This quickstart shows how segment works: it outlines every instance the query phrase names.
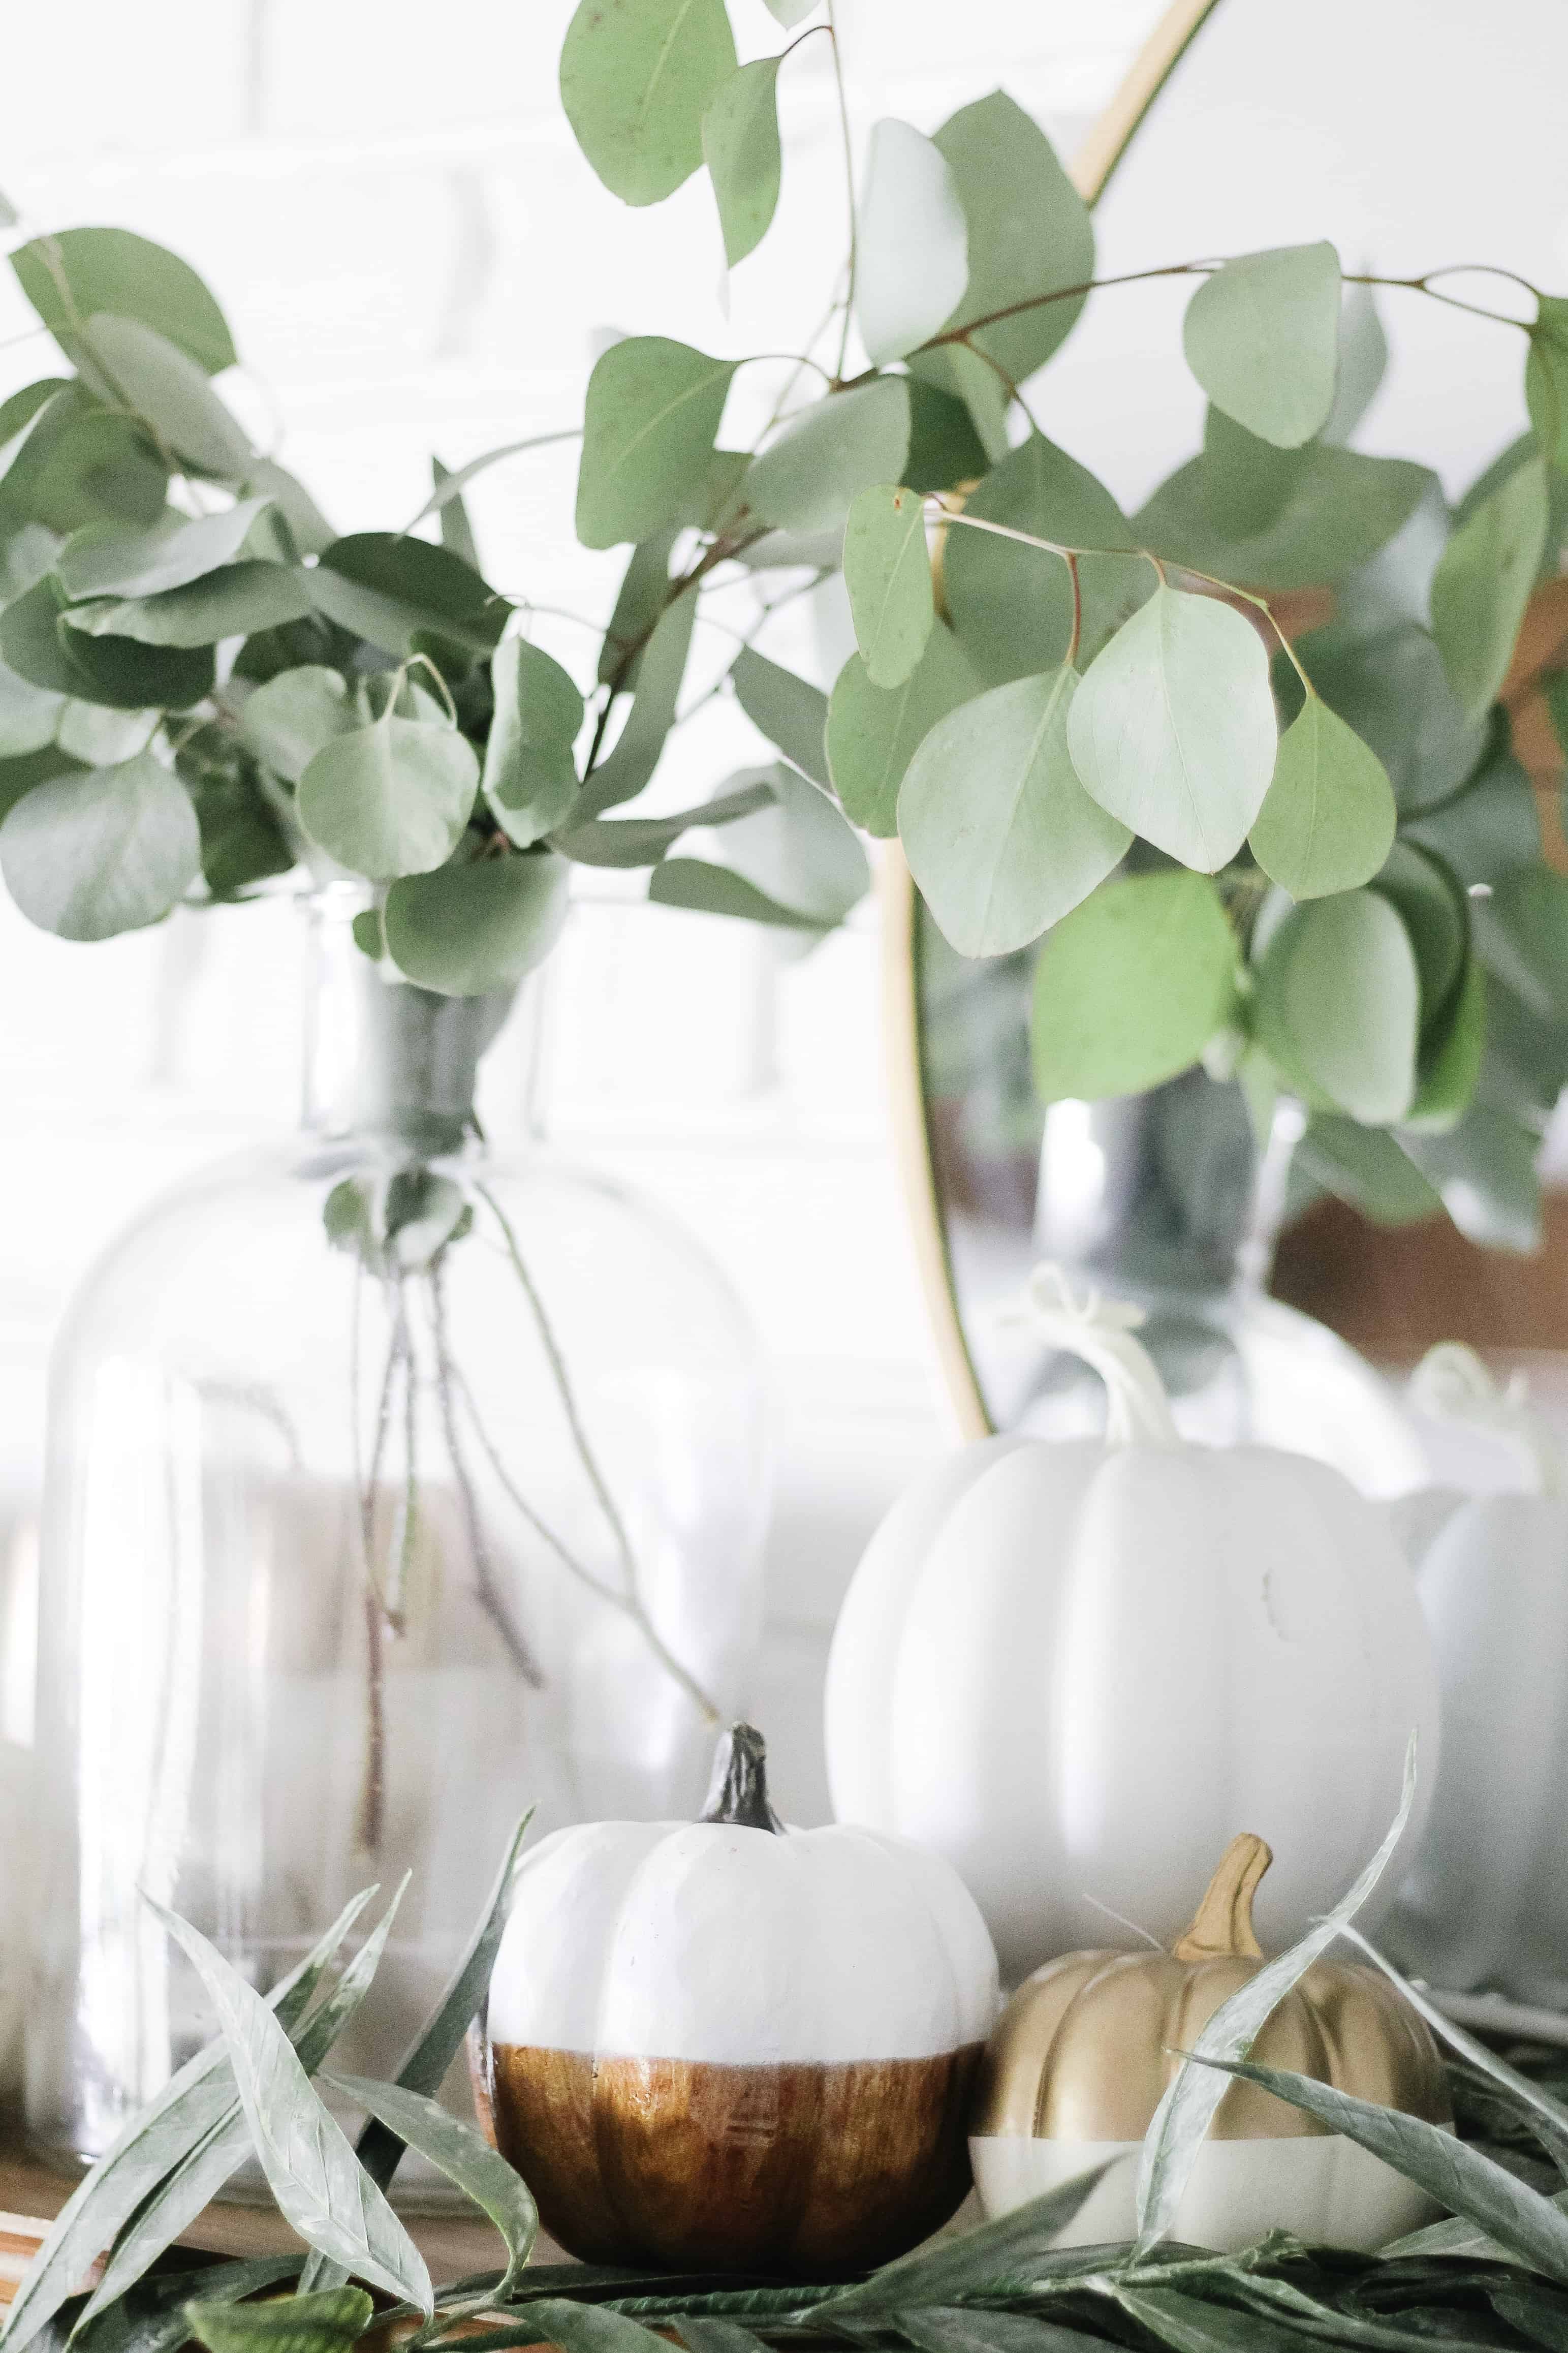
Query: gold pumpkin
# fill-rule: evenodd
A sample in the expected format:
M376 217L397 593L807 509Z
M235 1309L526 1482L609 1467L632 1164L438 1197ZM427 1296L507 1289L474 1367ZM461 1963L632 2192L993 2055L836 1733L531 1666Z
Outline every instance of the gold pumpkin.
M1255 1892L1273 1856L1264 1840L1244 1833L1228 1847L1188 1929L1170 1950L1074 1952L1035 1971L1008 2002L981 2066L971 2125L971 2157L986 2213L1000 2214L1107 2156L1123 2156L1081 2212L1069 2236L1081 2243L1131 2235L1138 2148L1166 2086L1209 2019L1263 1964L1250 1917ZM1195 2242L1238 2248L1271 2226L1287 2228L1311 2242L1370 2247L1416 2225L1435 2209L1380 2160L1257 2085L1237 2081L1224 2096L1182 2211L1177 2235ZM1370 1966L1326 1958L1316 1961L1272 2013L1252 2049L1257 2063L1310 2075L1355 2095L1449 2126L1453 2119L1442 2060L1426 2025L1384 1975Z

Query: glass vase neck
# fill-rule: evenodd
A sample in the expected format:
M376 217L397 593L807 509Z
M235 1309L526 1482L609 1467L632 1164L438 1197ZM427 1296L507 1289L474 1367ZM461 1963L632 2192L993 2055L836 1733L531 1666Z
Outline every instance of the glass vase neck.
M368 903L365 894L352 887L332 885L303 902L307 940L304 1058L303 1124L320 1136L362 1135L425 1156L456 1152L476 1131L475 1093L480 1060L506 1020L518 994L512 987L477 997L449 997L395 978L361 950L353 935L353 919Z

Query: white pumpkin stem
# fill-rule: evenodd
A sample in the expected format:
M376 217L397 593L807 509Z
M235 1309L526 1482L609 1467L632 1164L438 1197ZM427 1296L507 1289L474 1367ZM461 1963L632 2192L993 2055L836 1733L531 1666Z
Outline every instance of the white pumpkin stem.
M1527 1466L1534 1493L1554 1496L1563 1491L1564 1472L1563 1453L1553 1431L1530 1403L1528 1381L1518 1369L1501 1385L1477 1353L1461 1343L1442 1343L1428 1350L1410 1377L1409 1392L1415 1409L1430 1417L1476 1429L1512 1447Z
M1090 1288L1081 1298L1075 1296L1064 1269L1047 1261L1034 1269L1024 1293L1027 1319L1042 1338L1086 1361L1103 1378L1109 1397L1105 1439L1110 1445L1141 1444L1170 1447L1181 1444L1164 1388L1152 1357L1131 1335L1145 1320L1144 1311L1127 1302L1107 1298Z

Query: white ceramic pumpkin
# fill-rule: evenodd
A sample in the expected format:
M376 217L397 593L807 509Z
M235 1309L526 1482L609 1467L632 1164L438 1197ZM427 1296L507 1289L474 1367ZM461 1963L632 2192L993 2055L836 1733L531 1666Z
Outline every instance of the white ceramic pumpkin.
M981 1915L951 1865L898 1839L851 1827L787 1831L767 1806L760 1736L739 1725L728 1737L707 1815L695 1824L609 1822L557 1831L524 1860L488 1997L489 2093L497 2143L530 2183L548 2228L583 2258L811 2273L883 2260L946 2221L969 2187L966 2123L970 2089L998 2003L996 1960Z
M1404 1514L1413 1533L1419 1598L1435 1643L1443 1712L1443 1753L1429 1817L1384 1936L1405 1968L1450 1991L1495 1990L1526 2005L1568 2006L1568 1492L1560 1446L1531 1412L1521 1382L1501 1390L1472 1351L1450 1343L1429 1353L1412 1380L1413 1401L1428 1415L1485 1432L1517 1456L1523 1491L1416 1498L1428 1508Z
M1053 1443L1005 1435L973 1444L914 1484L882 1524L854 1577L834 1637L826 1685L826 1758L837 1816L922 1841L956 1865L987 1918L1008 1983L1058 1954L1107 1939L1107 1910L1165 1943L1177 1936L1215 1855L1239 1829L1256 1829L1283 1859L1261 1905L1260 1933L1283 1947L1336 1899L1395 1810L1411 1730L1416 1731L1425 1792L1437 1762L1437 1707L1433 1656L1407 1564L1384 1516L1326 1464L1268 1448L1207 1449L1180 1441L1155 1367L1131 1334L1137 1312L1094 1300L1076 1306L1057 1270L1037 1270L1028 1296L1045 1337L1092 1363L1109 1390L1105 1440Z

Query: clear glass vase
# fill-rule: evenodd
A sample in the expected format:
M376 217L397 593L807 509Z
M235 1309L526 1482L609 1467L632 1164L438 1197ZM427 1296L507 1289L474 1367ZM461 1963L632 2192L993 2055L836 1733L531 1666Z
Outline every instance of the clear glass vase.
M474 1130L475 1071L510 1001L446 999L385 978L352 941L353 892L309 902L312 990L304 1136L185 1185L137 1222L87 1280L61 1335L52 1374L42 1551L37 1738L38 1882L26 2067L29 2132L48 2151L89 2159L215 2029L198 1982L142 1898L148 1894L188 1917L263 1991L285 1973L356 1889L412 1873L372 1998L338 2053L345 2071L388 2073L449 1973L518 1814L531 1805L539 1832L585 1818L688 1816L702 1796L715 1717L743 1713L759 1631L766 1472L758 1360L737 1303L703 1252L658 1212L539 1150L492 1159Z

